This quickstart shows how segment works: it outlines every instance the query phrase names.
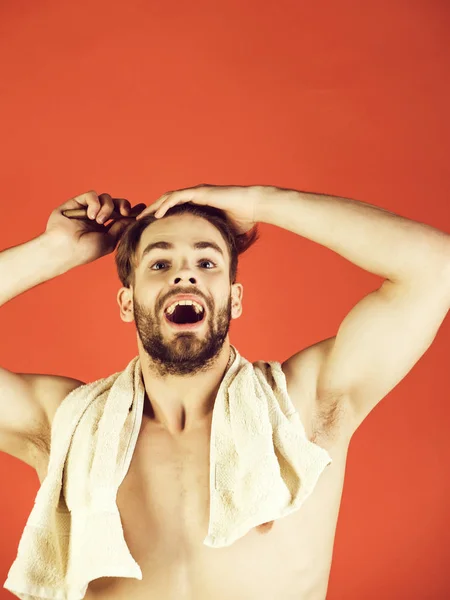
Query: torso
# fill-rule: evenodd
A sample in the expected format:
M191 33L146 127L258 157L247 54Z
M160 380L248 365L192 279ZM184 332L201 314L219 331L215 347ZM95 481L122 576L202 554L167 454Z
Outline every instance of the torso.
M204 545L209 519L209 472L210 418L195 431L175 441L145 414L128 472L119 489L117 500L126 542L133 557L142 569L143 580L106 577L91 581L85 600L212 600L274 600L324 600L326 596L336 527L343 485L349 436L342 433L337 418L332 429L322 426L288 385L288 391L300 414L309 439L327 450L334 461L322 473L315 489L299 510L265 527L254 529L227 548L213 549ZM37 470L42 482L47 470L47 463L43 459Z

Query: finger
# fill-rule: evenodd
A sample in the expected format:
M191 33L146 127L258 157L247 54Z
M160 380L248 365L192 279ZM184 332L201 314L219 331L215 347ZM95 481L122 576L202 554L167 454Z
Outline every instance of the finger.
M158 207L154 213L155 218L160 218L164 216L164 215L169 209L170 208L181 202L181 200L173 197L170 197L172 198L166 200Z
M109 225L105 226L106 231L115 237L118 234L122 234L125 229L129 226L133 224L134 220L133 219L145 208L145 204L141 203L130 209L130 215L120 218L119 214L115 212L112 213L112 218L114 219ZM118 224L123 224L116 227L114 226Z
M115 207L114 202L110 194L104 193L99 195L99 199L101 203L101 207L96 216L96 220L99 224L103 224L110 218L113 211ZM89 216L89 209L88 214Z
M131 206L129 201L125 199L117 199L117 201L119 205L120 214L124 216L129 216L131 211Z
M154 202L143 210L143 212L139 214L140 215L136 218L139 219L147 215L152 214L158 210L165 200L169 197L172 192L168 193L166 193L159 198Z
M166 199L162 203L155 212L155 217L159 218L163 217L166 212L171 208L178 204L190 202L197 204L203 205L207 203L206 199L202 195L200 190L196 190L189 188L185 190L181 190L173 193Z
M152 214L157 210L161 203L162 202L158 201L154 203L147 207L138 215L137 220L146 216Z
M81 194L72 198L64 203L58 207L59 212L66 210L86 208L86 212L89 211L89 218L95 218L97 208L100 209L100 204L97 193L93 190Z
M137 218L139 218L142 213L146 208L146 206L144 203L140 203L136 205L131 209L131 214Z
M145 209L146 205L142 203L132 207L128 216L122 215L118 211L114 210L109 217L109 219L117 220L121 218L121 217L130 219L134 218L139 215L141 211ZM69 218L75 218L87 220L88 219L87 212L86 208L74 208L66 209L61 211L63 215Z
M80 201L82 204L84 200L86 201L85 205L87 206L87 214L90 219L95 219L101 207L101 203L100 202L99 197L93 190L81 196Z
M107 232L113 240L114 248L118 242L127 228L134 222L129 219L120 219L116 220L106 227Z
M162 218L167 211L174 206L186 202L197 202L192 192L176 191L178 192L173 192L168 196L163 197L161 201L158 201L146 209L145 213L153 213L156 218ZM139 216L144 216L143 214Z

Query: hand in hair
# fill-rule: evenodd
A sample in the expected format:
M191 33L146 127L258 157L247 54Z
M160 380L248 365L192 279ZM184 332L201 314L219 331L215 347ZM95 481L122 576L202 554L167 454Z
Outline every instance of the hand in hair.
M167 192L141 212L136 218L136 221L152 213L157 218L163 217L166 211L175 205L189 202L201 205L208 205L223 210L234 225L239 235L246 233L257 223L257 216L258 208L263 196L262 192L263 186L219 186L203 184L194 187Z

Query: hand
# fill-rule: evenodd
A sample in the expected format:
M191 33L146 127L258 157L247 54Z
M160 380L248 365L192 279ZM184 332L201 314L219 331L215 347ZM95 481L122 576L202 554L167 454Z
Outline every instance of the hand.
M261 201L261 186L218 186L203 184L190 188L167 192L141 212L136 218L137 220L149 214L153 214L157 218L163 217L166 211L173 206L187 202L215 207L224 211L236 229L239 235L247 232L257 223L256 218L258 206Z
M72 260L77 264L85 264L113 252L120 238L128 226L135 222L135 218L130 218L129 213L145 209L145 204L140 204L132 209L128 200L113 198L107 193L98 195L95 191L89 191L71 199L55 209L51 214L46 227L46 234L60 241L62 248L66 248ZM61 214L68 209L79 209L81 208L87 209L87 218L81 219L72 219ZM113 211L123 216L123 219L110 219ZM104 225L107 221L111 221L108 225Z

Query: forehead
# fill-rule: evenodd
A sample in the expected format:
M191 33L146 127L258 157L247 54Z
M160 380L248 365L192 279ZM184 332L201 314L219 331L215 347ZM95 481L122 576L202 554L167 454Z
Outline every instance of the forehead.
M150 244L163 241L173 245L175 249L183 249L194 248L194 244L201 242L210 242L220 248L225 260L228 254L227 246L219 230L207 220L201 217L187 213L184 213L159 219L150 224L142 233L137 250L137 259L139 263L143 255Z

